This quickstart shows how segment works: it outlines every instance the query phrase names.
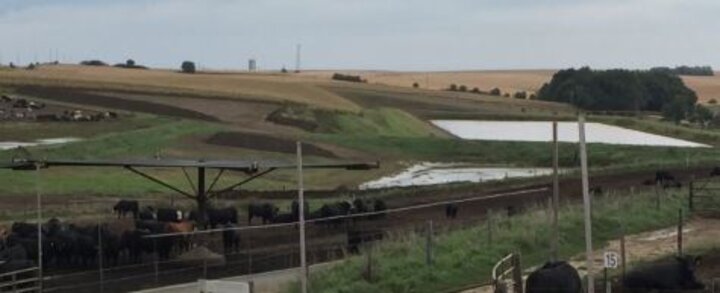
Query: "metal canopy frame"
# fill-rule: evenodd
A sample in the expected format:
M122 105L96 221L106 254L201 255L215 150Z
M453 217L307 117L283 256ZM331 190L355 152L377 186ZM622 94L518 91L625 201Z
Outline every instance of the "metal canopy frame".
M0 169L32 171L54 167L121 167L133 173L182 195L197 202L199 211L207 211L207 201L219 194L234 190L258 178L280 169L294 169L298 167L298 163L289 163L278 161L215 160L160 159L144 160L51 160L15 159L10 164L0 165ZM139 168L181 168L192 190L189 192L138 169ZM329 169L366 170L379 168L379 162L369 163L357 163L350 163L303 164L302 169ZM233 171L247 173L249 177L225 187L214 189L219 181L226 171ZM212 180L210 184L206 189L206 171L209 169L219 170ZM197 168L197 182L192 182L186 168ZM199 222L205 223L205 212L199 212Z

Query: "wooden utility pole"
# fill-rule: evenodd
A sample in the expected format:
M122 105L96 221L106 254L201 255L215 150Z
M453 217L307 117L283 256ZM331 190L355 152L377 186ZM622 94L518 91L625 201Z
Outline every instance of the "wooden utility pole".
M559 180L558 167L559 163L558 126L557 121L553 121L552 128L553 126L553 186L552 209L552 228L551 253L551 261L558 261L559 239L559 223L558 225L559 217Z
M588 292L595 292L594 287L594 279L593 275L594 273L593 252L592 239L591 200L589 192L588 164L587 159L586 141L585 132L585 116L581 113L579 116L578 127L579 125L579 137L581 161L582 182L582 186L584 210L584 223L585 231L586 253L586 260L588 288Z
M304 194L302 160L302 146L301 142L297 142L297 155L298 189L299 215L300 253L301 277L300 275L301 283L301 293L308 293L308 270L306 262L306 237L305 232L304 199Z

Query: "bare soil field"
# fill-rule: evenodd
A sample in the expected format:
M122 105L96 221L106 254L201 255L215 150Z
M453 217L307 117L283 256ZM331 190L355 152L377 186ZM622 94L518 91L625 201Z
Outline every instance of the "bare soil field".
M83 105L88 105L107 108L148 113L162 115L209 121L219 121L215 117L195 111L185 109L178 107L145 101L125 99L90 93L70 88L46 87L22 87L17 89L18 93L31 96L38 97L43 99Z

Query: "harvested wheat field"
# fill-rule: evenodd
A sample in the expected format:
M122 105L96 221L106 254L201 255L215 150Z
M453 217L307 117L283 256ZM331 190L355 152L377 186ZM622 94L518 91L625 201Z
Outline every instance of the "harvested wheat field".
M416 82L420 88L438 90L448 88L451 84L464 85L470 90L476 87L483 91L489 91L494 88L498 88L504 93L514 93L520 91L537 92L544 83L549 82L556 70L499 70L477 71L415 72L369 71L338 71L346 74L359 75L370 83L384 84L393 86L410 87ZM681 76L685 83L692 89L696 91L701 102L706 102L712 99L720 100L720 72L713 76ZM334 71L309 71L301 74L305 76L320 79L330 79Z
M318 87L313 82L302 82L296 77L277 74L239 74L209 73L185 74L168 70L149 70L67 65L43 66L33 70L14 70L0 71L0 84L15 86L30 85L64 87L98 90L125 91L129 89L140 92L164 94L203 96L271 102L292 102L309 104L325 108L355 111L360 110L357 105L337 95Z

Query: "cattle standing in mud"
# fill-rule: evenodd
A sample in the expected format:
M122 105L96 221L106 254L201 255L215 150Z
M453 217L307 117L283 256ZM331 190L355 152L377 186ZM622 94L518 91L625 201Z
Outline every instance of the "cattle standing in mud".
M271 203L264 203L258 204L252 203L248 205L248 225L252 224L252 219L255 217L260 217L262 220L262 224L271 223L278 213L279 209Z
M139 204L138 201L134 200L121 200L113 206L113 211L118 214L118 218L123 217L125 217L127 213L132 213L134 219L138 217L139 208Z
M704 285L697 280L695 274L696 266L699 262L699 257L688 256L677 257L669 262L638 270L629 273L625 278L623 282L624 287L631 290L630 292L646 292L656 290L663 292L668 292L668 290L691 290L697 290L704 289Z
M563 293L582 293L582 283L577 270L566 262L561 261L559 262L549 262L529 275L526 282L526 293L544 293L548 292Z

